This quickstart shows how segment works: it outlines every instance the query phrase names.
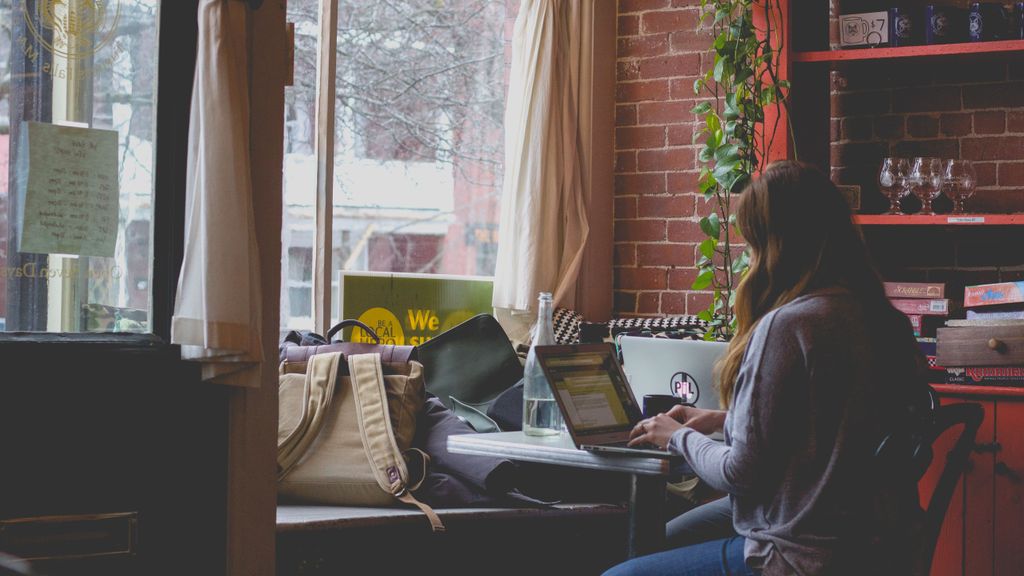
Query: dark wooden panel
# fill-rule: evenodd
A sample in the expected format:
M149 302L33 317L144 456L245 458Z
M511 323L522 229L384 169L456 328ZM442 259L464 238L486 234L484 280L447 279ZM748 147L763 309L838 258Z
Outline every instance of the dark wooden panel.
M1007 576L1024 574L1024 479L1024 401L1000 400L996 405L996 439L1000 445L1000 451L996 453L994 543L995 551L994 555L995 563L993 574L1000 576Z
M939 365L951 367L982 366L1018 366L1024 364L1024 329L1018 326L989 326L985 327L968 327L942 328L938 329L937 360Z

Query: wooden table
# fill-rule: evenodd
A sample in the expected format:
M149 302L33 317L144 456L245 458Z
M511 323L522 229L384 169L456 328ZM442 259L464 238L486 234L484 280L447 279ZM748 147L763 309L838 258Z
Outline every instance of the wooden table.
M557 465L629 474L631 478L629 507L628 554L630 558L663 550L665 542L665 484L674 460L594 453L577 449L567 433L552 437L532 437L520 432L504 432L500 433L454 435L449 437L447 447L451 453L478 455L545 464Z

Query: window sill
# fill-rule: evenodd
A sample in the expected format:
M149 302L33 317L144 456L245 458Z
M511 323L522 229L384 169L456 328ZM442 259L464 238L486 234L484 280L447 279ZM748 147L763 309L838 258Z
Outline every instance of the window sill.
M173 359L180 359L179 347L168 343L155 334L66 333L11 332L9 333L0 333L0 350L9 353L18 349L31 349L35 351L48 348L58 352L73 349L77 352L106 353L114 353Z

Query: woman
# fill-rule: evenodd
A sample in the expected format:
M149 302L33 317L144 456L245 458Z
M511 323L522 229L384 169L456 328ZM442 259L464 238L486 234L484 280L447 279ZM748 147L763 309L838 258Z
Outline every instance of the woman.
M685 515L669 528L682 538L703 543L635 559L612 569L607 574L779 575L906 574L896 555L919 512L914 484L873 469L872 455L881 438L904 417L920 373L920 355L908 320L890 305L843 196L823 173L804 164L785 162L771 165L740 197L736 213L738 226L751 251L751 265L736 292L737 331L720 366L720 398L729 412L680 407L637 424L630 444L652 443L680 454L706 483L730 496ZM724 430L725 445L706 436ZM703 537L693 535L694 527L704 531Z

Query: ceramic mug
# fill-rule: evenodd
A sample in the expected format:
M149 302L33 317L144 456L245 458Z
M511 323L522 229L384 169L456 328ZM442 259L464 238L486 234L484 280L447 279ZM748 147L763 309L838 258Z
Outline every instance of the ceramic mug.
M919 15L912 10L905 7L894 7L889 9L889 44L894 47L911 45L919 43L917 35L919 31L919 24L918 26Z
M1024 39L1024 2L1017 2L1015 5L1015 10L1012 30L1010 36L1011 38L1020 39Z
M643 412L644 418L650 418L659 414L668 412L672 408L677 405L682 404L682 398L673 395L649 394L643 396Z
M1010 18L1002 4L990 2L976 2L971 4L969 15L969 39L973 42L999 40L1006 37Z
M925 39L927 44L942 44L960 41L962 34L957 32L966 26L961 27L963 12L953 7L941 5L927 5L925 9Z

